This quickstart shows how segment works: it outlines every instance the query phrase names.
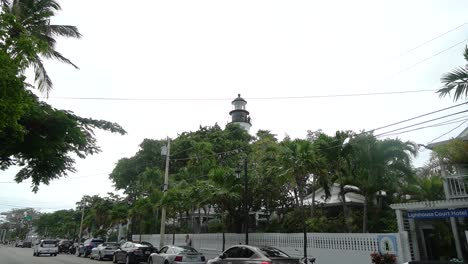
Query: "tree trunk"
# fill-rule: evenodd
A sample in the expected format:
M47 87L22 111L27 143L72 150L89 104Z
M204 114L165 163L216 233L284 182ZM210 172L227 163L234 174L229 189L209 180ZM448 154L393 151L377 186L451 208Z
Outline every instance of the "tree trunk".
M312 202L310 206L311 207L310 209L311 217L314 217L315 201L315 195L316 191L315 184L316 180L315 178L317 177L314 177L312 184Z
M198 227L198 233L202 232L201 231L202 224L201 213L200 206L198 209L198 224L199 222Z
M363 233L367 233L368 232L367 228L368 229L367 217L368 211L368 199L367 195L364 195L363 213L363 224L362 229L363 227Z
M294 193L294 197L296 204L297 207L299 205L298 192L297 188L295 188L293 189Z
M305 210L303 204L303 200L304 196L302 191L300 190L299 189L300 201L300 207L302 219L303 238L303 248L304 258L308 259L307 258L307 236L306 219Z
M340 185L340 191L341 201L343 209L343 218L346 230L349 233L351 233L350 226L348 222L348 208L346 202L346 198L344 190L344 187L341 183Z

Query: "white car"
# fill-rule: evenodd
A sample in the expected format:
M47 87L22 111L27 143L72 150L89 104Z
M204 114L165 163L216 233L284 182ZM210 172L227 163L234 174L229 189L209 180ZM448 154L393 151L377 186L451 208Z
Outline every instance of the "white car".
M106 242L99 245L91 250L90 258L93 259L102 260L105 258L112 259L114 252L119 248L119 244L115 242Z
M179 246L167 245L162 248L158 253L152 253L149 258L148 261L149 264L206 264L206 260L204 255L198 252L194 248L187 246Z
M51 256L57 256L58 252L58 244L56 240L44 239L46 240L42 240L34 245L34 249L33 256L39 256L42 254L48 254Z

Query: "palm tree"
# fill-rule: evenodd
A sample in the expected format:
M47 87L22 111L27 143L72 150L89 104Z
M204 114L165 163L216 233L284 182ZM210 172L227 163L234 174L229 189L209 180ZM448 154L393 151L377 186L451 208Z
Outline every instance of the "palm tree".
M42 92L48 94L52 88L53 84L44 66L42 58L49 59L54 59L71 65L77 68L79 68L55 49L56 41L56 37L78 38L82 37L77 28L78 27L67 25L58 25L50 24L50 20L61 7L55 0L14 0L10 2L9 0L1 0L2 12L7 15L13 18L15 22L9 25L6 43L9 54L16 58L22 56L26 62L23 62L26 67L33 66L35 71L35 81L38 85L38 89ZM35 46L32 53L30 49L25 49L22 44L21 39L26 37L34 40Z
M283 141L283 151L280 155L284 173L290 176L296 185L299 196L299 204L303 221L304 249L304 257L307 258L307 233L305 221L304 205L303 201L306 193L306 186L311 176L312 176L312 205L311 210L313 215L313 210L316 186L316 183L323 181L318 177L325 175L324 170L323 159L318 154L316 148L310 140L298 140L300 139L292 141Z
M441 81L445 86L437 91L441 97L452 94L451 93L454 89L454 95L453 99L456 101L463 98L463 97L468 98L468 64L464 66L466 67L459 67L445 74L441 77ZM465 46L464 57L467 62L468 63L468 46Z
M413 171L411 164L411 155L416 155L417 151L417 146L411 142L403 142L397 139L388 139L381 141L376 139L373 135L366 134L362 134L350 140L350 144L353 148L351 160L351 171L353 179L353 183L359 187L359 191L351 191L360 193L364 196L363 213L363 224L362 229L365 234L368 230L368 204L379 191L396 189L396 185L404 180L407 175L411 175Z

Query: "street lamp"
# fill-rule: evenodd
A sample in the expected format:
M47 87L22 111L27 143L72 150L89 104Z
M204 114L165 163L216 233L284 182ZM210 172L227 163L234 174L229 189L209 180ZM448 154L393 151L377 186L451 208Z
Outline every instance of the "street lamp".
M245 156L244 159L244 195L243 193L244 199L244 218L245 238L245 244L248 245L249 243L248 230L249 226L249 222L248 201L248 173L247 160L247 156ZM242 172L240 167L239 165L236 169L236 178L239 179L241 178L241 172Z

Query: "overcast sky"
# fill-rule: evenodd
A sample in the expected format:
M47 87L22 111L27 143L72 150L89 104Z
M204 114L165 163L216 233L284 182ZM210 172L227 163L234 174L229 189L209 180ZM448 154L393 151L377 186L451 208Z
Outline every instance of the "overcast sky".
M55 85L47 102L57 108L71 110L80 116L119 122L129 133L123 136L97 131L97 138L103 152L76 162L77 172L64 179L54 181L49 186L41 185L38 194L31 193L30 183L11 183L18 168L0 172L0 212L16 207L34 207L42 212L72 207L84 195L104 194L114 190L108 176L119 158L133 156L143 138L159 139L217 123L223 127L229 120L232 100L240 93L247 101L253 124L251 134L260 129L270 130L281 138L287 134L294 138L304 138L307 131L321 129L330 135L337 130L368 130L453 105L450 98L441 99L433 92L353 97L289 99L285 97L438 89L440 75L458 66L465 65L462 55L468 32L468 23L412 51L405 52L467 22L468 1L406 1L270 1L158 1L82 0L78 1L59 1L63 9L52 23L76 25L84 36L82 40L58 39L58 50L79 66L81 70L56 62L47 62L46 66ZM454 124L397 135L402 139L425 144L458 125ZM211 99L207 100L132 100L124 101L63 99L72 97L136 98L155 99ZM415 166L423 165L430 154L424 150L415 161ZM466 124L439 139L447 139L461 132ZM466 106L442 114L464 110ZM280 96L286 99L260 99Z

